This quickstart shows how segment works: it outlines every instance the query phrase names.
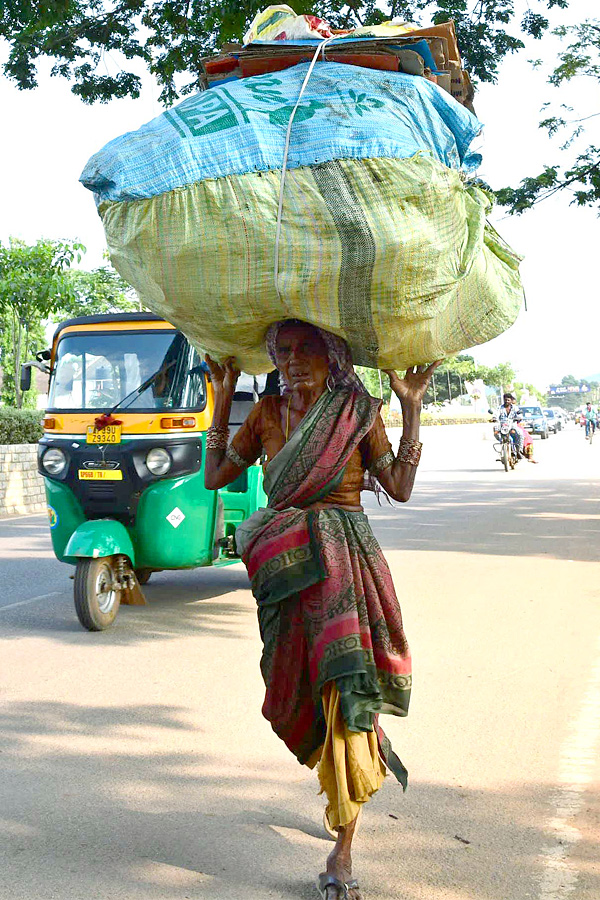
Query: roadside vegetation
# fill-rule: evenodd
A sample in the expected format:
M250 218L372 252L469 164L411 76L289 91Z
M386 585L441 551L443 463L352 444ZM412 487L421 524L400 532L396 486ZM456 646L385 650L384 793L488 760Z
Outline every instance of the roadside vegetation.
M43 435L43 429L41 425L41 411L32 409L16 409L0 407L0 445L13 444L36 444Z
M24 394L20 392L19 379L21 365L46 347L45 328L47 324L78 315L139 309L139 301L132 290L109 265L88 272L73 266L82 262L86 247L74 241L61 241L41 239L32 245L12 238L7 245L0 242L0 367L2 371L2 385L0 391L0 401L4 406L17 408L36 408L36 387Z

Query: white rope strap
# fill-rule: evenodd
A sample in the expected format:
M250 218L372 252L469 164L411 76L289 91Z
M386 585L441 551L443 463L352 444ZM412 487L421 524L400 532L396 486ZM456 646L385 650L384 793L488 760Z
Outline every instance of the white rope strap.
M311 76L319 55L328 43L335 39L335 37L323 39L317 47L307 71L296 102L289 119L286 136L281 174L275 244L274 277L276 293L279 298L280 294L278 283L279 265L279 254L281 231L281 226L285 181L286 175L291 133L294 118L297 110Z

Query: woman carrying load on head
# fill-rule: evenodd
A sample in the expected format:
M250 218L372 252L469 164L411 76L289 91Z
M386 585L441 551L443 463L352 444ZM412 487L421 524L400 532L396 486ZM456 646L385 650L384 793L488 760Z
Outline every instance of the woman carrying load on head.
M338 838L317 885L324 900L361 900L357 882L352 879L351 844L361 806L380 786L388 767L406 787L407 773L378 724L379 712L407 715L411 681L410 656L391 574L359 501L366 472L395 500L409 500L420 455L419 428L421 403L436 364L410 368L403 379L389 370L390 385L402 404L403 430L398 455L394 455L380 415L381 402L371 397L355 374L347 343L330 333L294 319L274 324L267 333L267 350L280 375L283 395L262 397L228 446L228 421L238 373L230 359L221 366L207 357L215 395L214 422L207 436L206 487L215 490L231 482L261 455L265 455L264 482L269 506L255 513L236 531L236 546L246 564L257 605L263 649L261 669L267 689L262 713L301 763L318 768L319 781L328 801L326 819Z

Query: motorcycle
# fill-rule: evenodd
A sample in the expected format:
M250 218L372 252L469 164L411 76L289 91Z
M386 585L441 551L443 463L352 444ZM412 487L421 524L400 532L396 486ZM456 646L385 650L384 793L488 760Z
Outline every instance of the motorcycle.
M499 423L495 418L492 419L496 441L494 444L494 448L499 455L498 461L502 463L506 472L515 468L519 458L516 447L511 435L511 431L515 425L509 422Z

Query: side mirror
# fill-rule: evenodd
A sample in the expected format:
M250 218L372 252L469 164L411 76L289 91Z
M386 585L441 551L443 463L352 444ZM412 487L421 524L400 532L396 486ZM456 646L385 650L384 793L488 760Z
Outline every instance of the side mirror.
M488 409L488 414L493 415L494 415L494 413L492 409Z
M20 379L20 389L23 393L27 391L31 388L31 368L30 364L24 364L21 366Z

